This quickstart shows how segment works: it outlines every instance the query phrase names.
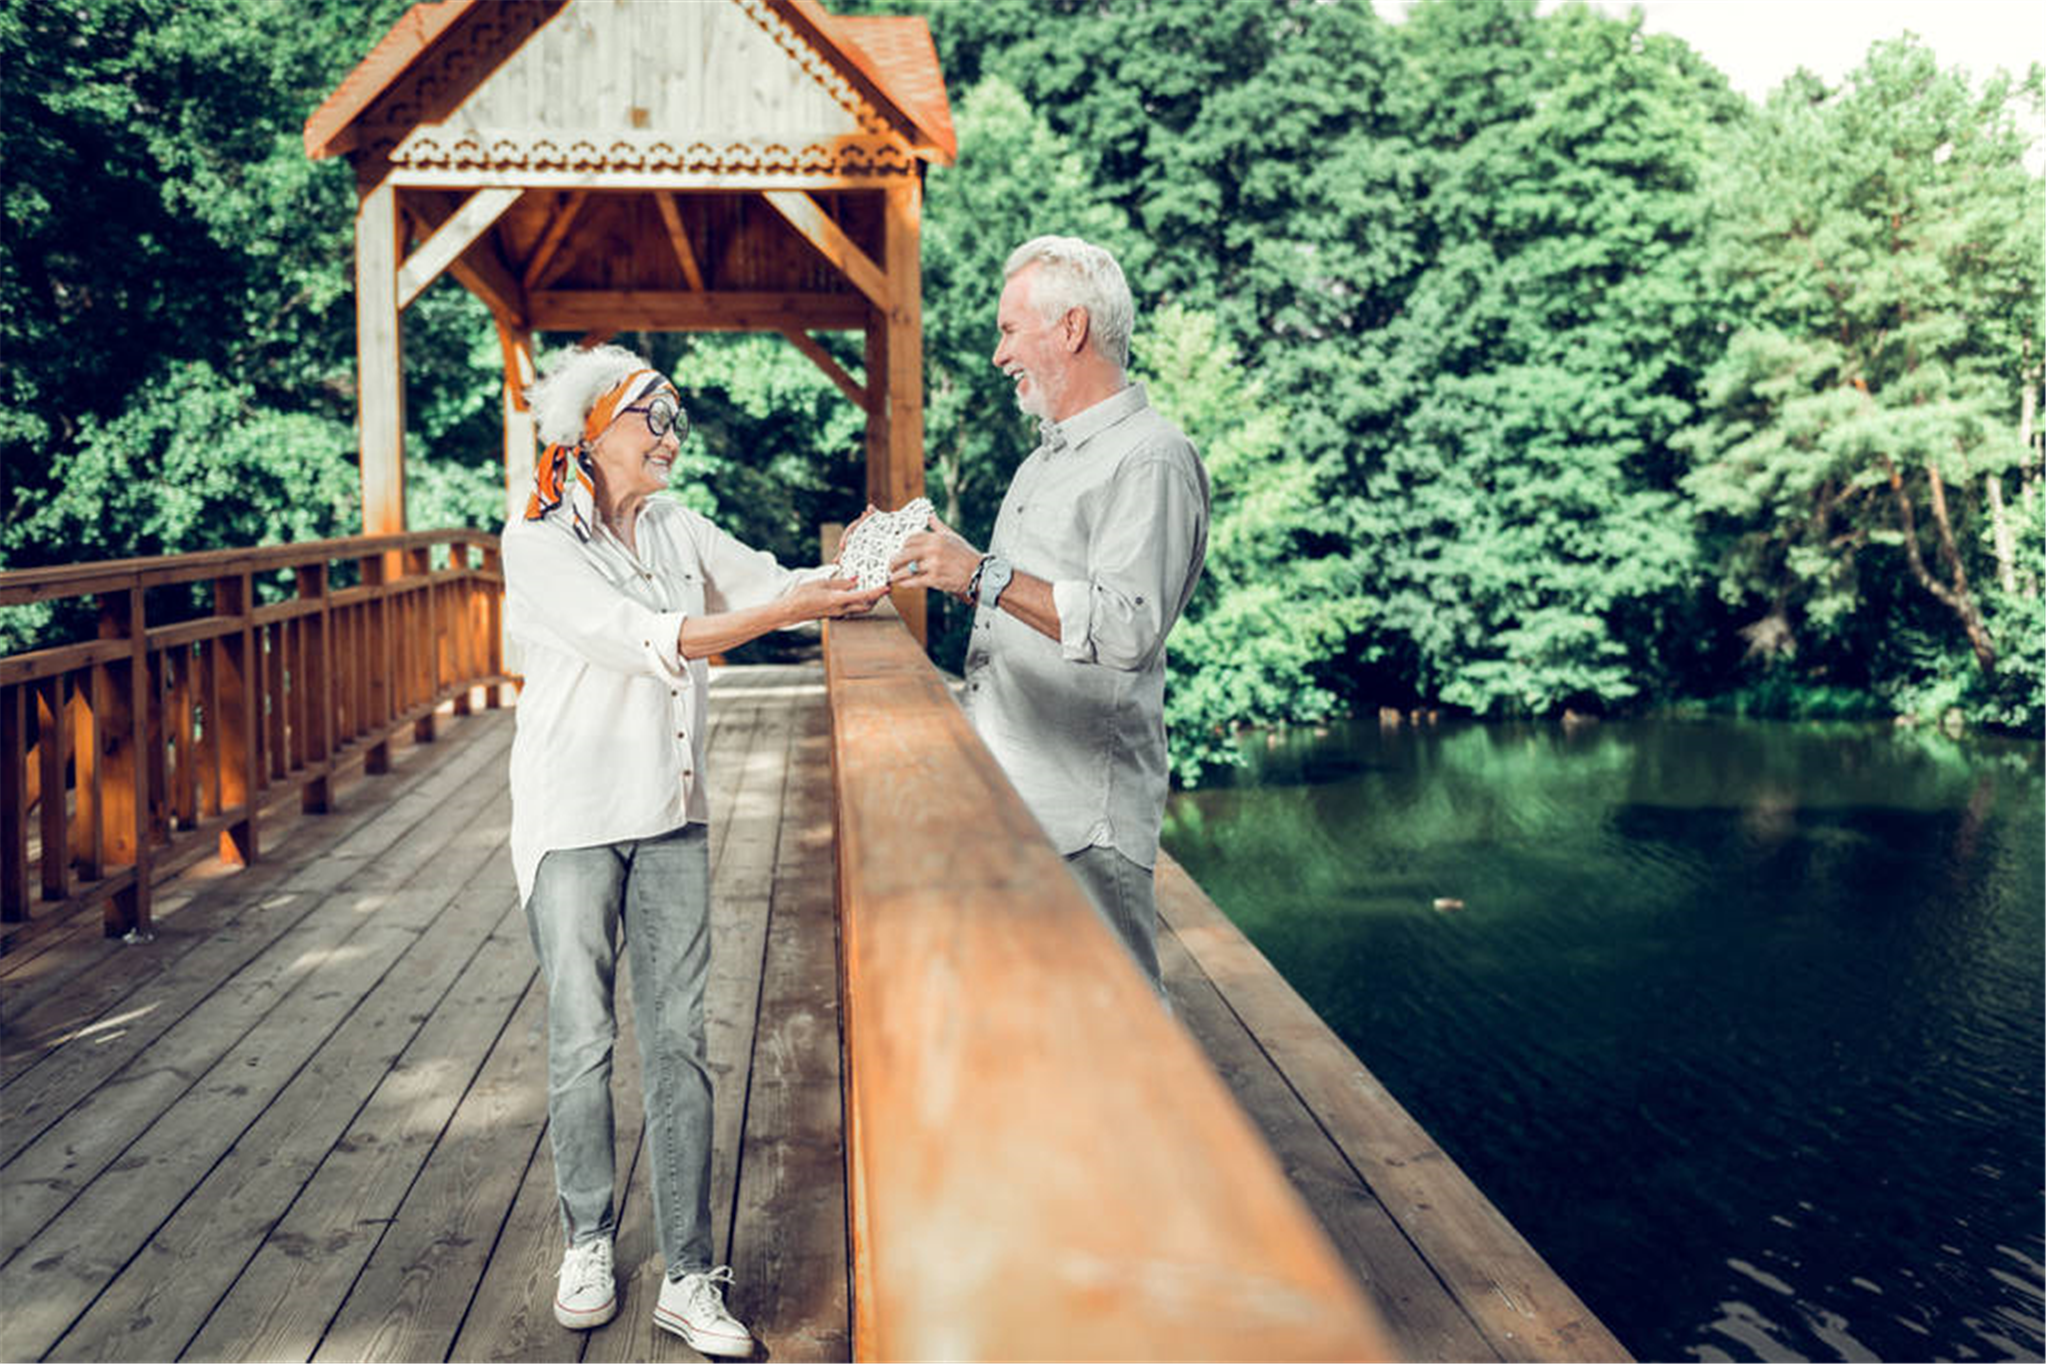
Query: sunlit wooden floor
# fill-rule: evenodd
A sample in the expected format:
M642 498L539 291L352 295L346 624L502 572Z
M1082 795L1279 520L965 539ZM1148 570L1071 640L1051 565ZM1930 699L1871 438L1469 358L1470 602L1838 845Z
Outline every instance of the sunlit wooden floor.
M509 710L444 722L440 741L400 751L390 773L342 786L333 811L269 832L262 861L240 873L205 864L159 890L155 941L133 946L103 940L94 921L43 936L0 968L0 1359L696 1359L650 1320L656 1277L627 989L616 1063L623 1309L610 1326L582 1335L558 1328L548 1309L560 1247L545 1126L544 1002L506 854ZM717 1129L713 1198L719 1256L736 1270L731 1302L772 1359L846 1358L850 1344L828 725L820 667L720 669L712 691L714 943L708 1014ZM1618 1347L1358 1065L1174 865L1161 872L1164 959L1176 1009L1261 1127L1411 1358L1614 1358Z

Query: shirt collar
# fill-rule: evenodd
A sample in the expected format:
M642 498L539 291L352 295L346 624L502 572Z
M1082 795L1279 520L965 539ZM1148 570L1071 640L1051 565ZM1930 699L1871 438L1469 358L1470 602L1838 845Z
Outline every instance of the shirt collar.
M1040 421L1041 447L1049 454L1056 454L1068 449L1077 449L1098 434L1147 406L1147 396L1142 383L1131 383L1109 397L1059 423Z

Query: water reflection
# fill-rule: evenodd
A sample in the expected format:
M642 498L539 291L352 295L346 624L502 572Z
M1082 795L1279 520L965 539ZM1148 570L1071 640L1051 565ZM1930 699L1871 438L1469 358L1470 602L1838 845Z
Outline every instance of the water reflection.
M2045 1349L2040 1126L2046 847L2038 750L1863 727L1732 723L1391 727L1372 722L1250 749L1252 768L1237 784L1174 797L1166 844L1628 1345L1645 1359L2036 1357Z

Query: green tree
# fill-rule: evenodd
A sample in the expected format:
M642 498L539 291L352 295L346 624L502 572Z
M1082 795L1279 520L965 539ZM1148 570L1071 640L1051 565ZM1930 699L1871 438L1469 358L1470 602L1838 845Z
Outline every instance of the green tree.
M1150 320L1141 377L1155 406L1181 426L1200 450L1209 475L1212 505L1206 568L1184 618L1169 642L1166 714L1175 777L1194 785L1204 768L1240 762L1234 734L1241 727L1321 721L1338 709L1341 700L1329 681L1328 663L1356 628L1359 609L1352 568L1338 558L1301 554L1301 544L1326 518L1311 467L1289 440L1290 413L1269 398L1261 378L1243 371L1235 348L1211 317L1168 304Z
M2042 350L2040 299L2046 219L2037 179L2024 169L2024 115L2046 90L2039 67L2022 83L1999 75L1978 89L1911 38L1877 44L1837 91L1807 76L1785 84L1755 121L1731 131L1716 161L1712 271L1731 336L1724 357L1707 372L1703 420L1682 439L1695 464L1684 485L1711 522L1718 592L1747 615L1751 652L1779 663L1799 655L1815 678L1838 676L1885 647L1868 633L1945 636L1972 654L1984 716L2039 715L2037 579L2014 550L2022 532L2038 561L2037 458L2020 433ZM1945 679L1947 700L1960 696L1957 648L1891 656L1870 681L1901 696ZM2015 473L2023 492L2017 509L2006 507L2002 481Z
M345 163L308 161L299 134L303 119L404 7L404 0L81 0L63 5L11 4L0 10L0 158L7 170L0 206L0 340L8 354L0 412L0 562L17 565L210 547L245 537L344 535L360 526L354 499L328 498L335 450L353 464L352 185ZM448 517L488 523L498 515L497 364L486 312L464 293L441 285L418 301L406 320L414 516L423 525ZM87 489L108 499L104 517L89 514Z
M1347 529L1373 613L1355 650L1363 666L1381 668L1380 686L1488 712L1627 704L1656 687L1678 607L1691 587L1691 540L1670 440L1691 418L1693 356L1710 345L1701 309L1698 178L1704 120L1734 117L1740 105L1685 46L1578 7L1537 19L1526 2L1421 7L1408 24L1412 70L1434 72L1414 133L1429 183L1419 237L1427 261L1369 348L1376 370L1334 386L1344 404ZM1302 375L1287 396L1310 391L1313 375Z

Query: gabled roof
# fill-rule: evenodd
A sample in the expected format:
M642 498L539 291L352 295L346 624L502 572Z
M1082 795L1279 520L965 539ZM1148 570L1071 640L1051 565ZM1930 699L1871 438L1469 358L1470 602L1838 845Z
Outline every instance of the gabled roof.
M353 140L345 136L356 119L415 62L441 42L462 19L490 0L420 0L405 12L305 123L303 132L307 154L312 160L348 150ZM557 8L568 0L558 0Z
M957 157L957 143L938 57L925 20L917 16L835 16L816 0L768 0L779 11L872 100L908 131L917 151L948 164Z
M957 155L957 142L938 58L925 21L920 17L834 16L816 0L766 0L770 5L904 134L917 154L949 164ZM465 20L503 0L421 0L412 5L303 125L307 156L316 159L351 149L354 122L413 65L451 37ZM569 0L536 0L550 18Z

